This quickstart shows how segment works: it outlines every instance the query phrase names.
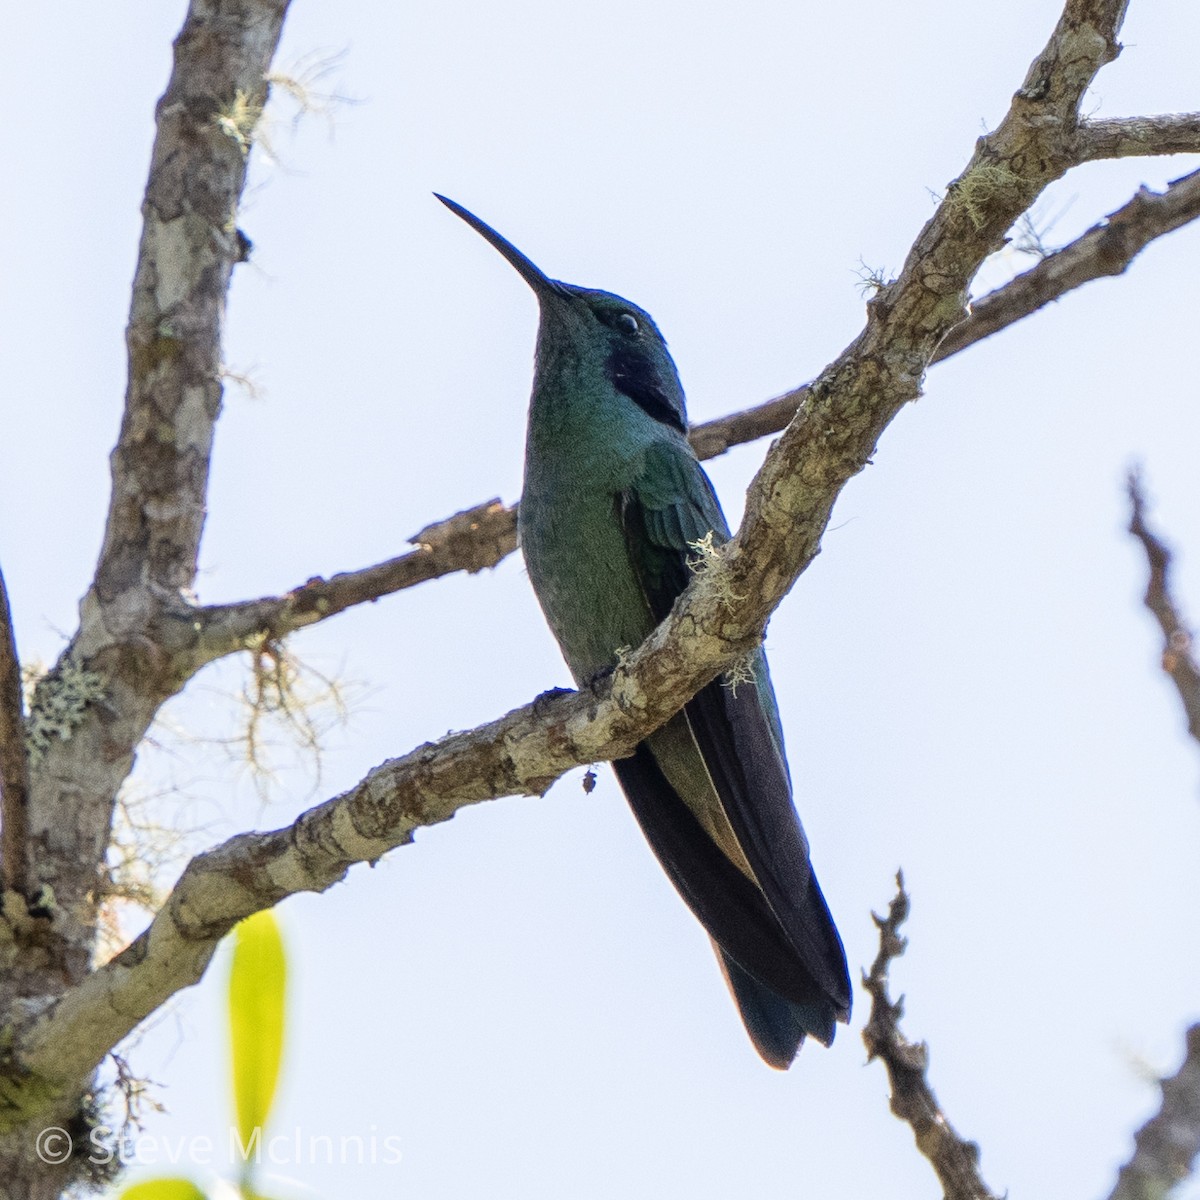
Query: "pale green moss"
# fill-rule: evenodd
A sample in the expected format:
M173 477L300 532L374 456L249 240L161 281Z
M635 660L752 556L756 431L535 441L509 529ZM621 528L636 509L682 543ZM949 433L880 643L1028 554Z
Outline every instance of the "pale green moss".
M30 764L37 767L55 740L68 741L82 722L84 713L89 704L103 700L107 694L102 677L68 659L53 672L37 681L26 722L25 741Z
M738 686L756 683L755 662L756 652L752 651L742 656L727 670L722 678L723 685L730 689L732 696L736 699Z
M950 202L963 210L977 230L982 229L989 219L988 206L997 199L1013 200L1019 198L1027 186L1026 181L1002 164L985 164L981 163L969 171L950 188Z
M263 106L245 92L238 89L232 102L219 110L215 118L216 125L227 137L236 142L245 156L250 150L255 130L263 114Z
M701 539L687 543L689 548L696 552L696 557L688 558L688 566L695 575L705 573L724 558L724 545L714 543L714 533L710 531ZM746 597L733 591L730 581L726 575L718 577L717 584L718 599L726 609L731 609Z

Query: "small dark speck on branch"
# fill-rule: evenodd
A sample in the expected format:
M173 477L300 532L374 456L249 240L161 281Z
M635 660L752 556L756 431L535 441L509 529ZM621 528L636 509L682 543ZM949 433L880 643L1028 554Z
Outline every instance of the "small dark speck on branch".
M910 903L901 871L896 876L897 891L885 918L872 914L880 933L880 947L869 974L864 975L864 986L871 998L871 1012L862 1036L870 1059L881 1059L887 1070L892 1091L890 1105L893 1113L912 1128L919 1152L929 1161L938 1178L946 1200L999 1200L987 1187L979 1174L979 1147L961 1137L950 1124L927 1079L928 1046L907 1041L898 1025L903 1013L903 998L893 1003L888 996L888 974L892 961L904 953L907 943L898 930L909 915Z

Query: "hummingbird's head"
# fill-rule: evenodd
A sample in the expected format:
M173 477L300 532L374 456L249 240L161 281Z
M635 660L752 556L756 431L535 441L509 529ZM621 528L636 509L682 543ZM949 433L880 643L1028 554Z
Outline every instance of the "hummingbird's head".
M589 289L552 280L519 250L479 218L455 202L435 193L438 199L485 238L506 259L533 290L538 300L541 314L538 355L540 371L556 362L570 361L576 369L601 372L614 389L654 419L686 435L687 425L684 393L664 338L647 312L619 296L601 290Z

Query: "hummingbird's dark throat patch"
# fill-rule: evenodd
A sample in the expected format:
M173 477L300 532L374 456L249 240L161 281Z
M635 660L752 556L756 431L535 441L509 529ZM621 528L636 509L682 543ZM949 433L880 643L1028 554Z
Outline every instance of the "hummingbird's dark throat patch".
M606 375L615 388L630 399L652 418L685 434L687 430L685 421L671 401L659 378L655 364L635 347L619 344L612 347L605 364Z

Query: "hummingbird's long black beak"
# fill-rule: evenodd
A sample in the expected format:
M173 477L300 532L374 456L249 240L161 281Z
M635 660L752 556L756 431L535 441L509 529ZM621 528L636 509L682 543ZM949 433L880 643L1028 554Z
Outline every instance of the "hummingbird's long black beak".
M498 251L514 268L530 286L540 300L547 295L561 297L563 293L559 285L548 277L527 257L486 223L458 203L438 193L434 193L435 197L474 229Z

